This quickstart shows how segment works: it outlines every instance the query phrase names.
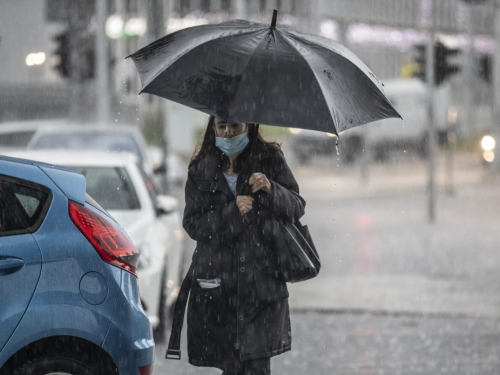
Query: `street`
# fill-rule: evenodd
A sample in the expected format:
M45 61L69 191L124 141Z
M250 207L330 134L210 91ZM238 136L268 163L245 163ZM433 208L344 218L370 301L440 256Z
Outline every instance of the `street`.
M307 282L289 285L293 340L292 351L272 359L272 372L279 374L496 374L500 361L500 298L498 294L500 283L500 259L496 254L499 237L500 204L497 177L488 175L475 154L457 155L453 177L455 194L449 195L444 188L446 178L443 158L438 159L438 175L437 220L432 224L427 220L426 179L426 166L424 162L407 158L371 167L368 181L360 182L358 166L337 166L334 160L319 159L309 166L299 168L289 156L290 163L307 204L303 225L308 223L322 260L320 276ZM182 340L183 356L181 362L164 360L165 345L157 345L156 374L219 374L220 370L195 368L186 362L186 336ZM190 255L194 245L190 240L187 250Z
M196 246L183 227L204 244L195 259L190 318L191 354L196 364L219 364L221 354L239 350L244 360L292 349L271 359L272 375L390 374L395 375L500 375L500 0L195 0L14 0L0 2L0 356L0 374L127 375L220 375L222 370L189 365L186 319L181 335L182 360L165 360L173 309ZM286 281L272 275L301 274L296 262L308 260L284 247L296 245L279 226L302 216L299 223L308 227L322 262L317 278L288 285L288 303L270 303L287 297ZM265 198L237 197L238 177ZM276 150L280 144L293 178ZM294 195L295 179L306 204Z

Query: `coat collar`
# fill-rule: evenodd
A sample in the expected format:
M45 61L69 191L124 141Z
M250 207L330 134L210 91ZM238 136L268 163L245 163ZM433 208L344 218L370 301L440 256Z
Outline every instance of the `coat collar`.
M210 155L200 160L195 176L195 180L202 180L207 182L210 181L212 190L218 190L223 192L233 197L234 197L224 176L222 169L221 160L215 156Z

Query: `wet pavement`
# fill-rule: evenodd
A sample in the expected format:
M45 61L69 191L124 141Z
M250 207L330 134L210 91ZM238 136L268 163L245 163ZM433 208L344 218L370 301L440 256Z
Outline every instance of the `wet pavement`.
M448 193L447 183L451 181L446 172L444 158L437 159L437 219L432 225L427 219L426 166L424 162L410 159L372 166L368 181L360 179L359 167L344 167L329 159L318 160L315 164L305 167L290 162L307 204L303 224L308 224L322 259L323 267L317 278L304 283L289 285L292 315L293 351L272 359L273 374L497 374L500 363L500 259L498 255L500 239L500 178L486 172L475 154L464 154L455 156L453 195ZM219 374L220 370L196 368L188 364L185 355L181 362L163 360L164 347L158 345L156 374ZM190 241L187 259L194 248Z
M271 360L272 374L305 375L345 375L358 374L411 375L415 374L428 375L442 374L457 375L494 375L499 373L500 363L500 320L489 319L460 318L357 314L292 313L292 350ZM163 360L165 349L164 345L158 345L155 366L155 374L181 375L212 375L221 374L220 370L208 368L198 368L190 365L185 357L181 361ZM186 336L182 340L184 357L185 356Z
M424 162L416 161L375 167L371 172L371 180L364 186L355 171L347 169L336 172L335 168L329 173L311 168L296 170L295 174L301 187L301 192L307 202L306 214L302 222L309 224L324 266L319 277L306 283L292 285L291 306L297 310L345 311L350 310L389 313L500 317L500 296L497 291L500 284L500 259L498 255L500 240L500 179L487 174L475 155L466 155L456 158L454 194L449 196L444 189L444 173L438 168L438 185L436 203L436 221L431 224L427 219L426 170Z

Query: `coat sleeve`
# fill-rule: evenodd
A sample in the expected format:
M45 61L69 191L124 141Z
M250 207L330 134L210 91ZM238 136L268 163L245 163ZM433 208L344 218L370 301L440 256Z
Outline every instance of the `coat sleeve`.
M207 243L219 243L223 241L227 241L238 235L248 227L243 218L234 200L223 206L210 206L204 199L201 192L197 188L194 178L194 173L190 170L188 174L188 178L185 189L185 207L183 221L183 226L190 237L194 240Z
M261 200L262 204L281 217L287 220L294 222L299 220L303 216L306 202L299 194L299 187L291 171L286 162L284 157L280 152L276 152L273 161L273 172L272 176L267 176L271 183L272 188L270 194L263 192L261 194Z

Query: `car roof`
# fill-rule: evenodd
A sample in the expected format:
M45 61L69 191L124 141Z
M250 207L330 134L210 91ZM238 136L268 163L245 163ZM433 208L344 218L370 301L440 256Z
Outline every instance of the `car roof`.
M6 122L0 123L0 134L5 133L20 132L24 131L28 132L31 131L35 131L41 127L50 126L59 126L64 124L68 124L66 120L56 119L58 120L40 120L24 121Z
M52 124L40 126L38 129L38 133L78 133L82 134L89 133L126 133L135 135L140 133L138 128L133 125L113 125L109 124L103 125L92 124L78 123L70 123L66 124Z
M5 152L6 155L17 158L33 160L45 165L68 166L118 167L124 167L138 162L137 157L131 153L123 152L89 151L47 150L16 150Z
M133 134L135 135L140 133L139 129L133 124L116 124L110 123L102 124L92 123L76 122L63 119L54 119L52 120L36 120L28 121L8 122L0 123L0 133L6 133L26 131L49 132L83 133L110 132L115 132Z

